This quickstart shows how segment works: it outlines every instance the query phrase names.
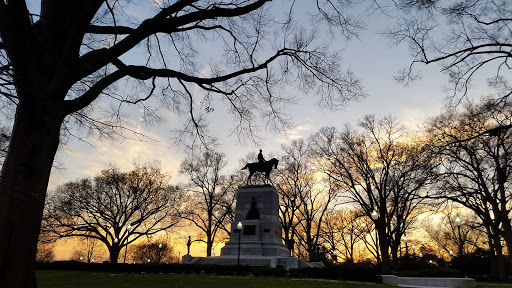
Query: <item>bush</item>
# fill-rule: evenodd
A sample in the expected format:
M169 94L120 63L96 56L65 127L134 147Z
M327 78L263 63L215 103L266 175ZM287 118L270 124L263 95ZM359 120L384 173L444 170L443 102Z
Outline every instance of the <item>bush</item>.
M290 269L289 275L293 277L321 278L326 279L349 280L360 281L377 282L378 280L377 270L375 265L368 263L342 263L344 264L335 265L322 268L308 268Z
M116 272L139 273L143 272L148 273L163 273L186 274L206 274L229 275L248 275L252 271L250 266L236 265L231 266L211 265L199 265L169 264L135 264L113 263L87 263L72 261L59 261L55 262L36 262L36 269L41 270L62 270L85 271L112 272Z
M282 268L275 268L257 267L252 267L252 274L255 276L266 276L279 277L283 277L288 275L288 271Z
M309 268L291 269L287 271L281 268L274 268L254 267L239 265L227 265L179 264L135 264L113 263L87 263L72 261L47 262L38 262L35 269L42 270L60 270L89 271L125 273L163 273L186 274L229 275L251 275L260 276L283 277L287 276L298 277L347 280L366 281L370 281L374 282L378 281L376 267L369 263L347 263L321 268Z

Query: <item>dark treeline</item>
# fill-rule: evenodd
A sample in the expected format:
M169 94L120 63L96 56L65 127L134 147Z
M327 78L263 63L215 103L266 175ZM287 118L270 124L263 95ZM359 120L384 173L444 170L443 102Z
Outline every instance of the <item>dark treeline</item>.
M339 262L378 262L385 273L395 268L403 257L427 256L459 261L467 254L477 254L489 260L489 273L497 275L511 274L507 267L512 240L509 216L511 207L510 178L512 140L509 127L512 123L512 107L509 102L482 101L478 104L467 105L457 111L447 111L427 121L420 132L410 132L394 117L365 116L355 126L347 124L341 128L324 127L306 139L299 139L283 145L275 154L281 161L272 176L272 181L280 196L280 220L283 226L283 239L293 255L308 261ZM155 239L156 233L180 230L177 224L195 227L197 232L191 240L206 243L206 256L212 256L215 246L229 238L229 226L232 222L237 188L245 183L245 174L224 172L227 160L224 154L211 151L202 151L183 160L180 172L188 178L187 183L172 186L168 175L160 171L158 163L136 165L133 171L124 173L112 168L102 171L98 176L63 184L48 198L41 240L74 237L105 244L110 256L110 262L117 262L123 247L125 263L127 246L139 240L129 255L129 261L140 262L144 259L159 262L158 258L138 255L159 243L164 243L168 255L165 261L175 261L181 253L168 247L172 241ZM49 241L41 241L42 252ZM150 242L146 246L140 246L143 239ZM163 251L155 248L157 254Z

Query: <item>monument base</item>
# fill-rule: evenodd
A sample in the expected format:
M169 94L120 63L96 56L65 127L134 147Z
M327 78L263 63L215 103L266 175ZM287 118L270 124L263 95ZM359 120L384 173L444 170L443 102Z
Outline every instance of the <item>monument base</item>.
M282 268L288 270L292 268L315 267L314 263L309 263L294 257L261 256L255 255L240 255L239 264L255 267ZM223 265L238 265L238 255L231 255L212 257L191 257L190 255L186 255L187 257L183 256L182 260L182 264L200 264Z
M282 237L282 227L279 221L279 198L276 189L269 185L252 185L241 187L238 192L235 214L235 218L231 228L231 238L221 250L221 256L237 255L240 248L240 255L283 257L290 257L290 250L283 244ZM242 223L242 229L238 231L237 227L238 223Z
M192 257L188 254L182 258L182 264L193 264L246 265L260 267L270 267L272 268L281 267L285 269L308 267L317 267L317 263L308 263L295 257L290 257L290 251L283 242L282 237L282 227L279 221L279 198L276 189L269 185L251 185L242 187L238 190L234 222L231 224L231 235L230 239L221 250L221 256L213 257ZM237 228L240 224L241 229Z

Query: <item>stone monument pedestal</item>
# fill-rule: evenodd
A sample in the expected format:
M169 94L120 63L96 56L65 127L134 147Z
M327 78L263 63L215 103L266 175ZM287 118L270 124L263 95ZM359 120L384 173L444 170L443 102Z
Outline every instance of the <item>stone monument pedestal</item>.
M234 255L238 255L238 245L240 245L240 255L276 256L279 257L290 257L290 250L283 244L282 237L282 227L279 221L279 199L275 188L269 185L259 185L257 186L244 186L239 189L235 214L235 219L231 226L231 238L221 250L221 256ZM242 230L238 231L237 226L238 222L242 223ZM238 242L240 235L240 243Z
M286 269L305 267L311 267L310 264L291 256L289 250L284 244L282 238L282 227L279 221L279 198L277 192L273 186L267 185L250 185L239 188L235 213L235 219L231 226L231 238L221 250L221 255L217 257L200 257L183 259L182 263L213 264L236 265L239 260L241 265L245 265L265 267L282 267ZM242 230L238 230L237 225L240 221L242 225Z

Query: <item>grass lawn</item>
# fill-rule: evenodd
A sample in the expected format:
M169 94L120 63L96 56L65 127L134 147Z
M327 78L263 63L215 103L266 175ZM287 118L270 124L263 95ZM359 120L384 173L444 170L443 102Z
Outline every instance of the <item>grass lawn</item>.
M478 288L512 288L512 283L492 283L478 282L477 284Z
M37 270L38 288L80 288L84 287L99 288L130 288L134 287L155 288L172 288L176 287L183 288L203 287L212 288L271 288L275 287L280 288L290 287L297 288L385 288L393 287L375 283L305 279L258 277L219 276L197 275L143 274L116 274L97 272L59 271ZM488 287L491 288L504 288L502 287Z
M388 288L395 287L374 283L309 279L258 277L216 276L202 275L182 275L160 274L134 274L93 272L40 270L36 273L38 281L38 288L81 288L85 287L96 288L132 288L136 287L151 288L197 288L203 287L212 288L284 288L288 287L297 288ZM486 283L480 282L476 284L478 288L512 288L512 283Z

